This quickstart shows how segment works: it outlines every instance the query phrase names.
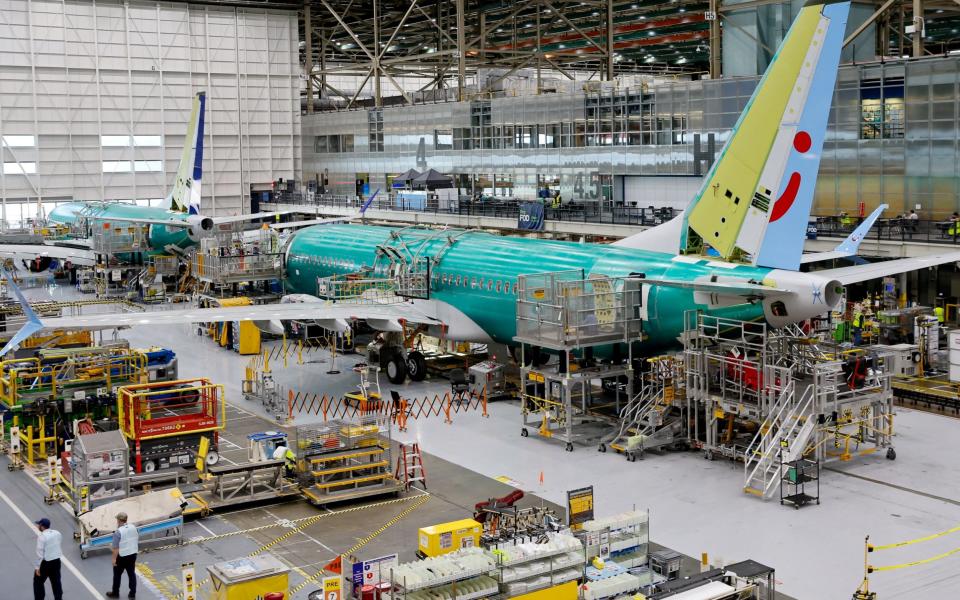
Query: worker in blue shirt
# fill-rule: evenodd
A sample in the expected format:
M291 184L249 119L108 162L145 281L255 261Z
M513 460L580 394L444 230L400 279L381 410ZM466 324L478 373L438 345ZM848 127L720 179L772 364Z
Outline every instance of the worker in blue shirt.
M37 557L34 564L35 568L33 581L34 595L35 600L43 600L45 596L45 580L50 579L54 600L62 600L61 567L61 545L62 537L59 531L51 529L51 521L46 518L41 518L35 522L39 531L36 548Z
M106 593L107 598L119 598L121 580L124 570L127 574L129 589L128 598L134 599L136 595L137 578L135 568L139 542L137 528L127 522L128 518L125 512L121 512L116 515L117 527L113 535L112 543L113 565L113 577L112 590Z

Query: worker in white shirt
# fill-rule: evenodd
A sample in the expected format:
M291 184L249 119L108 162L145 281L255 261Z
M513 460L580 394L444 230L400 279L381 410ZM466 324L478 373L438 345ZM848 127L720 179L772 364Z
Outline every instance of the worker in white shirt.
M113 535L112 543L113 565L113 581L111 590L105 594L107 598L119 598L119 593L122 575L126 571L128 579L129 591L128 598L134 599L136 595L137 578L135 568L139 542L137 528L127 522L128 518L126 513L121 512L116 515L117 527Z
M296 468L296 457L292 450L288 447L283 445L278 445L275 449L272 456L273 460L284 460L285 464L285 471L287 476L289 477L294 475Z
M61 567L61 543L62 537L59 531L51 529L51 521L46 518L41 518L35 522L40 533L37 540L35 565L33 584L35 600L43 600L45 596L45 581L49 579L55 600L62 600Z

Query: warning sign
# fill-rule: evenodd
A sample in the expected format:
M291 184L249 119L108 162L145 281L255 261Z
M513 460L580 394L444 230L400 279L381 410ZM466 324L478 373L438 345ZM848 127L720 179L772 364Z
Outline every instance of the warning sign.
M342 582L341 577L337 576L333 577L327 577L323 579L323 600L342 600Z
M594 507L593 486L568 491L568 525L572 526L581 524L594 518Z

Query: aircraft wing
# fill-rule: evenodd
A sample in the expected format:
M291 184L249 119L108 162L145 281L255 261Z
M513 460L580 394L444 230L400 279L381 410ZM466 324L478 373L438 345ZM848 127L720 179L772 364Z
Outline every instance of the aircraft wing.
M839 258L844 258L856 255L861 243L866 237L869 231L884 210L889 206L885 204L881 204L878 208L873 211L862 223L833 250L816 253L808 253L801 256L801 264L823 261Z
M732 296L744 296L765 297L792 294L791 290L758 284L743 280L738 281L729 279L716 281L704 280L685 281L681 280L655 279L644 279L640 280L643 284L690 289L696 291Z
M278 230L304 227L321 224L326 224L344 222L348 222L360 217L360 213L352 215L348 215L337 217L314 219L275 224L271 224L270 227Z
M46 243L42 244L0 244L0 258L11 258L16 261L23 260L31 261L38 256L52 258L62 261L69 261L76 265L85 266L93 266L96 261L94 253L88 248L78 245L62 245Z
M411 302L400 301L391 303L352 304L348 303L312 302L206 308L193 308L135 313L94 314L44 319L41 324L47 330L95 330L144 325L166 325L192 323L236 321L259 321L314 320L331 322L353 320L407 321L426 324L442 324L439 320L418 309Z
M893 275L960 261L960 250L946 253L935 254L919 257L877 262L868 264L832 269L812 271L813 273L836 280L845 285L876 279L886 276Z

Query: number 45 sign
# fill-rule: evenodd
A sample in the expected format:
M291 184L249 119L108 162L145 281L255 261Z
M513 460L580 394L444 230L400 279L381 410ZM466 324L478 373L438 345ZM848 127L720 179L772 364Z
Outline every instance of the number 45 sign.
M342 579L339 575L332 577L327 577L323 579L323 593L324 591L323 600L342 600Z

